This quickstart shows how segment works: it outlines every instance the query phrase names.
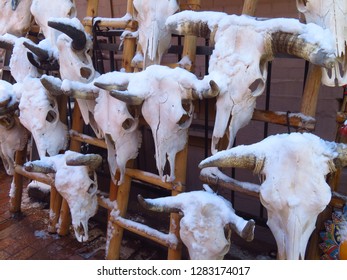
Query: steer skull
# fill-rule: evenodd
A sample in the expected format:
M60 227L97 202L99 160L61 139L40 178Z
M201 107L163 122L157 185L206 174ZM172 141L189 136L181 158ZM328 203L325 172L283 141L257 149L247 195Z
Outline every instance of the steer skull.
M76 237L79 242L83 242L88 240L88 222L89 218L95 215L98 207L97 197L96 193L98 188L95 170L100 164L102 160L101 156L94 154L85 155L70 151L66 151L65 154L61 154L35 161L25 163L24 168L28 171L32 172L53 173L55 174L55 186L57 190L67 202L69 206L72 218L72 223Z
M336 57L338 58L330 74L328 73L327 69L323 68L323 72L322 83L328 86L344 86L347 82L347 61L345 47L346 49L347 35L347 2L344 0L296 0L297 7L300 12L304 14L307 23L314 23L322 27L330 30L333 34L335 38L336 48Z
M249 242L253 240L254 234L254 220L247 221L236 215L231 203L221 196L207 191L191 191L193 192L182 193L176 196L167 197L152 199L144 199L139 195L139 202L147 209L159 212L182 212L183 216L180 222L180 237L183 243L187 246L189 253L191 259L221 260L229 252L230 246L231 229L235 230L237 234Z
M2 160L3 164L8 175L14 175L15 151L22 151L25 147L28 137L28 133L26 129L21 125L16 114L16 111L18 107L18 102L16 101L16 97L13 91L12 85L4 80L0 80L0 156Z
M266 176L260 187L260 201L267 210L268 214L268 224L277 242L279 259L300 259L304 258L308 240L315 227L315 224L318 214L324 210L330 201L331 197L331 190L324 177L330 172L335 171L335 166L347 166L346 145L324 141L315 135L307 133L293 133L271 136L256 144L245 146L241 145L226 151L222 151L202 161L199 166L200 168L211 167L240 167L253 169L254 173L259 173Z
M148 67L144 71L127 75L129 78L124 80L123 84L119 83L118 86L127 90L111 90L111 95L131 105L142 105L142 115L151 128L154 140L156 164L160 175L164 181L174 181L175 177L175 159L176 155L179 151L183 150L187 142L188 134L188 129L192 121L194 108L193 103L193 99L215 97L219 92L218 88L212 80L210 83L199 81L195 75L183 69L179 68L172 69L165 66L153 65ZM167 158L170 166L170 176L164 175L164 169L166 162ZM113 72L115 82L118 75L126 75L126 73L121 73Z
M171 33L166 29L165 22L167 17L175 13L179 8L176 0L161 1L153 0L134 0L133 3L135 10L135 18L139 23L138 33L139 38L138 40L144 54L144 68L153 64L160 64L163 54L166 52L170 45L171 39Z
M210 38L215 42L215 48L210 58L209 69L209 75L204 78L208 80L212 79L218 84L220 91L216 105L217 110L211 145L212 153L216 153L219 140L223 137L229 123L229 143L227 149L231 148L238 130L249 123L256 104L256 97L263 93L267 76L267 62L273 59L276 53L283 52L298 56L319 65L331 68L335 60L333 39L329 31L314 25L307 26L293 19L272 19L261 21L248 16L228 15L224 13L184 11L169 17L166 23L169 29L174 33L186 35L190 34ZM314 37L319 32L324 35L320 38Z

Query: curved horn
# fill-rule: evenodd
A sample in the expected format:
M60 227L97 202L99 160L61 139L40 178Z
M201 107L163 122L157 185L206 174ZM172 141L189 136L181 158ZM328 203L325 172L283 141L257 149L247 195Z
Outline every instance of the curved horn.
M316 65L321 66L328 68L333 68L336 58L331 56L331 54L327 53L318 45L309 43L304 39L299 37L299 34L295 34L283 32L279 31L279 32L272 33L271 40L272 38L272 50L273 54L278 53L285 53L293 55L304 59Z
M128 83L123 85L111 84L107 84L98 82L94 82L94 86L98 87L99 88L107 91L116 90L125 91L127 89Z
M47 60L49 59L49 55L47 50L41 48L36 45L28 43L29 42L23 42L23 45L33 53L41 60Z
M337 168L341 168L345 166L347 166L347 145L342 143L338 143L337 142L336 151L338 154L338 155L334 160L335 165Z
M27 52L27 57L30 63L37 68L46 71L55 71L59 70L59 65L57 61L55 60L51 63L49 60L45 61L39 62L35 59L34 54L30 52Z
M179 35L194 35L198 37L209 38L211 34L211 31L207 22L201 21L194 22L192 21L182 21L178 22L169 22L167 25L168 29L173 33L175 33Z
M219 87L216 82L215 82L212 80L211 79L209 83L210 87L209 89L205 91L199 92L195 90L192 91L192 94L194 98L212 98L216 97L219 93L220 91Z
M56 78L54 78L54 83L52 80L53 77L47 76L43 76L40 80L41 83L48 92L53 95L56 96L64 94L64 92L61 88L62 83L60 79Z
M110 93L111 96L124 102L130 105L140 105L143 103L144 99L134 94L131 94L129 91L111 90Z
M46 173L44 174L51 173L56 173L56 171L53 165L51 164L43 163L42 161L38 160L39 161L26 162L23 167L24 167L25 170L29 172L33 172Z
M178 213L182 211L178 208L174 207L170 207L166 205L165 206L157 204L155 204L154 199L144 199L140 194L136 197L138 197L138 200L141 206L148 210L158 212L173 213L171 212Z
M225 167L244 168L251 169L256 173L260 173L264 165L265 158L258 158L253 154L240 154L233 152L235 151L227 150L218 152L214 155L200 162L199 167L200 169L208 167Z
M303 13L307 12L307 6L306 8L307 0L296 0L297 8L299 12Z
M102 161L102 157L100 155L96 154L79 154L75 155L71 155L67 156L66 161L66 165L73 166L82 166L80 165L88 166L92 169L94 170L100 165Z
M49 26L64 33L70 37L73 41L72 40L72 45L73 49L78 50L83 50L86 45L87 40L85 32L71 25L65 23L53 21L48 21L48 26Z

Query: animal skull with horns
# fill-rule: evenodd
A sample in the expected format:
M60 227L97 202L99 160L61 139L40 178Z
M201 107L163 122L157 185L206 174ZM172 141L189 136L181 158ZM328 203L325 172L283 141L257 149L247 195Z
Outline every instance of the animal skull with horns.
M231 230L233 230L241 237L249 242L253 240L255 222L252 220L247 221L236 215L231 203L221 196L214 193L209 189L206 191L194 191L180 194L176 196L165 197L153 199L144 199L139 195L139 201L142 206L147 209L159 212L169 212L184 213L180 223L180 237L183 243L187 246L189 253L191 259L221 260L229 252L230 244Z
M101 156L96 154L82 154L70 151L66 151L65 154L61 154L25 163L24 166L25 170L31 172L39 172L47 174L55 174L55 179L54 183L57 190L67 202L69 206L72 218L72 223L76 237L79 242L83 242L88 240L88 222L89 218L95 215L98 207L97 196L97 188L98 188L95 170L100 164L102 160Z
M97 124L104 136L107 147L109 168L110 168L111 177L115 184L121 184L124 180L125 168L128 161L137 157L138 151L142 139L141 134L138 130L138 117L131 115L128 109L127 104L112 97L107 90L118 88L116 86L109 87L105 84L114 82L114 76L112 72L102 75L93 81L94 84L99 86L100 88L95 87L92 83L88 84L65 80L63 82L57 78L47 76L43 76L41 81L50 92L55 92L55 94L65 94L80 99L90 99L95 100L96 104L94 110L94 117ZM120 73L116 76L119 83L122 79L122 74L129 80L128 73ZM120 177L117 181L115 176L117 169L120 173Z
M312 134L306 133L294 133L290 134L282 134L271 136L258 143L246 146L241 145L226 151L221 151L201 162L199 168L214 167L235 167L252 169L256 173L266 176L260 187L260 201L267 210L268 214L268 224L277 242L279 259L303 259L309 238L314 229L318 214L324 210L330 201L331 197L331 190L325 179L326 174L336 171L335 166L341 167L347 165L347 145L325 141Z
M335 52L331 33L315 25L305 25L294 19L276 19L260 20L247 16L228 15L220 12L204 12L184 11L169 17L166 24L170 31L183 35L195 35L212 39L215 43L213 52L210 58L209 67L209 75L203 78L207 80L213 79L220 88L220 93L217 99L215 124L213 132L211 149L213 154L217 151L217 144L226 132L229 121L229 140L228 149L232 147L237 131L248 124L252 116L256 103L256 98L264 91L267 74L267 62L273 60L275 53L286 53L303 58L315 64L331 68L335 60ZM313 37L322 34L318 40Z
M207 82L198 80L196 76L186 70L179 68L173 69L165 66L155 65L151 65L141 72L135 73L129 73L111 72L115 81L108 85L109 89L114 83L118 89L109 91L112 96L131 105L142 105L142 115L151 128L154 140L156 164L159 174L164 181L174 181L175 177L175 159L176 155L179 151L183 150L187 142L188 134L188 129L192 121L194 108L193 103L193 99L212 98L219 94L219 89L213 81ZM170 166L170 176L163 174L166 161L167 158Z
M41 75L36 67L31 64L26 56L27 50L25 44L31 44L29 39L23 38L19 38L7 34L0 37L0 46L5 43L13 46L13 51L10 62L11 75L15 78L16 82L13 86L13 90L19 103L18 109L20 110L19 119L23 126L31 132L37 146L39 156L43 157L47 155L54 155L58 154L60 150L66 149L68 140L67 127L59 118L59 112L56 97L50 94L42 85L39 78Z
M171 33L166 29L165 22L167 17L175 13L179 8L176 0L161 1L153 0L134 0L133 3L135 10L135 14L134 19L139 22L138 35L138 40L144 54L144 68L150 65L156 64L160 64L163 55L169 47L171 42Z
M2 160L3 164L8 175L14 175L15 151L21 151L25 148L27 141L28 137L28 133L26 129L21 125L18 119L16 112L18 108L18 103L11 84L3 80L0 80L0 156Z
M336 47L336 54L337 59L335 63L334 68L330 71L324 68L323 69L322 84L329 86L344 86L347 82L347 60L346 53L347 31L347 2L344 0L296 0L298 11L304 14L307 23L314 23L322 27L330 30L334 36Z

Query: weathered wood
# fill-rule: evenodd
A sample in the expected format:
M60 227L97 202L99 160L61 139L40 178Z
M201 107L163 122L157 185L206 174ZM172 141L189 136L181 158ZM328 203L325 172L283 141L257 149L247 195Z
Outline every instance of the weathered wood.
M13 213L19 213L21 210L22 195L23 189L23 174L17 172L17 168L16 168L18 165L22 165L26 161L27 145L25 145L24 149L21 151L16 151L15 157L15 172L13 180L13 186L11 187L10 200L10 212Z
M98 10L99 0L88 0L87 2L87 6L86 17L90 17L92 18L97 16L98 12ZM85 31L90 34L92 34L92 25L85 27Z
M166 238L160 238L158 235L163 233L155 229L149 227L145 225L141 224L131 221L131 223L128 223L126 219L122 218L111 218L111 222L112 222L118 226L129 231L138 235L146 238L170 249L175 250L177 249L177 244L175 243L169 242L169 238L165 239ZM155 234L155 233L159 233L160 234ZM135 226L138 225L138 227Z
M201 8L201 0L188 0L184 3L182 3L183 1L180 2L180 10L200 10Z
M95 17L97 18L89 17L85 17L82 21L83 25L87 28L88 27L92 27L94 22L98 20L98 26L106 28L107 27L111 28L120 29L132 28L136 27L136 22L129 20L125 19L125 20L117 18L111 18Z
M74 130L70 130L69 133L70 136L73 141L77 141L76 146L82 142L83 143L91 144L91 145L106 149L107 149L107 146L104 140L89 136L90 135L83 134L78 132ZM70 149L72 149L71 147Z
M62 201L62 197L57 191L54 185L52 183L50 191L50 206L49 219L48 232L52 233L56 233L57 231L57 225L59 221L60 212L61 208Z
M253 114L252 119L253 120L266 122L274 124L289 126L295 128L299 128L306 131L314 131L316 122L315 118L308 116L303 115L305 114L299 113L274 112L272 111L260 110L256 109Z
M257 5L258 0L244 0L243 8L242 10L242 14L253 16L255 15L255 13Z

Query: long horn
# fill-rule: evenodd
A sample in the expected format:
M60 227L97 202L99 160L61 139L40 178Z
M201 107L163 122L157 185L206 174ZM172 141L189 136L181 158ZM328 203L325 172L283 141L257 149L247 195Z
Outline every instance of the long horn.
M56 170L53 165L45 163L39 160L35 161L27 162L24 164L24 169L29 172L33 172L46 173L44 174L51 173L56 173Z
M41 60L47 60L49 59L49 55L47 50L41 48L36 45L28 43L29 42L23 42L23 45L33 53Z
M155 199L145 199L139 193L138 197L138 200L141 206L148 210L158 212L173 213L171 212L178 213L182 211L180 209L175 207L171 207L167 205L161 205L154 203Z
M88 166L93 170L95 170L100 165L102 161L102 157L100 155L96 154L80 154L78 155L69 155L66 159L66 165L73 166L82 166L80 165Z
M51 76L43 76L40 80L41 83L49 93L55 96L58 96L64 94L64 92L65 91L61 90L62 81L58 78L55 78ZM53 79L55 80L52 80Z
M111 96L120 100L130 105L140 105L143 103L144 99L136 95L129 92L130 91L111 90L110 93Z
M125 91L127 89L128 85L128 83L123 85L111 84L107 84L98 82L94 82L94 86L95 86L104 90L109 91L116 90Z
M250 169L254 171L255 173L259 173L262 169L264 165L265 158L258 158L253 154L238 154L231 150L227 150L225 151L221 151L212 156L201 161L198 168L215 167L224 167L245 168Z
M274 32L271 37L272 41L272 50L273 54L280 53L285 53L299 57L311 62L316 65L321 66L328 68L333 68L336 58L331 56L332 55L324 51L320 46L308 42L302 38L299 38L299 34L295 34L283 32L279 31L280 32Z
M46 71L58 71L59 69L59 63L55 60L51 62L49 60L43 61L38 62L35 58L33 53L29 52L27 52L27 57L30 63L37 68Z
M337 168L341 168L345 166L347 166L347 145L342 143L338 143L337 142L336 151L338 154L338 155L334 160L335 165Z
M49 26L64 33L70 37L73 41L72 42L72 47L76 50L83 50L86 45L87 40L85 32L71 25L61 22L52 21L48 21L48 26Z

